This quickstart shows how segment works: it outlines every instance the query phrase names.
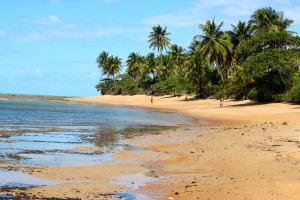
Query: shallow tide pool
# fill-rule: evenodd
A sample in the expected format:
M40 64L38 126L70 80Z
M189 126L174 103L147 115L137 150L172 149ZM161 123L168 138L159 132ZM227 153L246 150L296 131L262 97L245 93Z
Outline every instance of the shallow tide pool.
M170 113L166 113L135 108L106 106L62 103L42 102L4 101L0 101L0 162L4 161L12 163L40 166L82 166L100 164L106 162L114 162L115 151L129 148L134 149L140 147L134 147L122 144L122 139L128 138L144 134L157 134L166 128L175 126L178 124L189 124L193 122L192 119ZM58 184L61 182L41 179L15 171L8 170L0 165L0 188L3 186L12 186L23 187ZM128 200L135 199L141 194L119 193L116 195ZM140 177L141 180L146 178Z
M36 178L36 177L24 174L20 172L3 170L0 170L0 187L3 186L13 186L22 187L37 186L52 185L61 183L63 182L49 180L45 179Z

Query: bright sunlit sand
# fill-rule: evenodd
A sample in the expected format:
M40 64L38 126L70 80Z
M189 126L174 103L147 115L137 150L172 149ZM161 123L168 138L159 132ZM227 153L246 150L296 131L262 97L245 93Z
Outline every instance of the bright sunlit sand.
M300 200L300 36L300 1L290 0L279 1L193 0L155 0L147 1L103 0L77 1L57 0L31 1L10 0L1 2L0 22L0 199L87 200L101 199L151 200Z
M129 144L142 146L146 149L137 151L131 150L118 152L117 158L121 161L125 161L133 163L138 163L148 169L157 180L152 181L136 190L156 199L165 199L170 196L176 199L296 199L300 199L299 184L300 174L299 170L300 156L299 146L300 142L300 125L298 121L300 114L300 105L293 105L277 103L263 104L250 101L239 101L225 100L224 107L220 109L218 100L196 100L190 97L185 102L184 97L154 97L154 101L151 105L149 96L139 95L141 96L103 96L72 99L71 101L99 104L124 105L176 112L193 117L199 120L197 124L168 131L161 135L142 136L125 141Z

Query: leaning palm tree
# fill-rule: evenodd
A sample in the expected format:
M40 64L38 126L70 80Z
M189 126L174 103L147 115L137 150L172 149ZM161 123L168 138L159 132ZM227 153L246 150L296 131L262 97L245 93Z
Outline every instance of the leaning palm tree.
M279 14L279 18L277 26L278 26L278 30L281 31L286 31L289 26L293 23L293 20L288 19L284 19L284 15L281 11ZM287 32L293 33L295 32L289 31Z
M101 53L100 53L96 60L97 65L98 63L98 68L102 71L102 75L107 74L108 74L108 67L107 63L109 56L108 57L108 52L104 51Z
M171 34L166 31L167 27L166 27L163 29L159 24L158 26L154 26L152 29L152 32L150 32L149 38L148 42L150 43L150 48L153 48L153 50L157 49L158 53L160 53L162 57L162 54L163 50L167 50L167 49L170 45L170 40L167 36Z
M199 42L198 48L203 55L206 55L211 65L217 68L222 79L224 79L224 71L226 74L226 68L228 65L230 58L232 50L232 45L231 40L228 34L221 31L221 27L223 26L223 22L221 22L218 26L215 22L214 19L211 21L207 20L206 24L200 24L199 27L203 31L203 35L198 35L193 38L200 41Z
M261 31L259 30L270 32L285 31L293 22L292 20L286 19L283 18L283 13L281 12L276 12L273 8L269 7L270 8L265 8L257 10L251 15L251 20L249 21L252 25L255 31Z

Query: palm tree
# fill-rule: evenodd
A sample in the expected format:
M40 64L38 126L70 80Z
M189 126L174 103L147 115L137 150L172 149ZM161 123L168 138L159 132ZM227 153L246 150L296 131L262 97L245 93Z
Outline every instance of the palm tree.
M172 76L176 76L178 72L177 72L176 68L177 69L175 64L170 55L163 55L161 60L163 61L156 67L157 69L157 74L159 75L159 79L161 80L165 80L170 77Z
M143 57L138 54L140 53L136 53L132 52L133 53L130 53L126 62L127 64L127 73L134 78L135 78L141 75L142 71L142 67Z
M100 53L96 60L97 65L98 63L98 68L102 71L102 75L107 74L108 72L107 59L108 61L109 55L108 57L108 52L104 51L101 53Z
M167 49L170 45L170 40L167 36L171 34L166 31L167 27L164 28L164 29L159 25L157 26L155 26L151 29L153 30L150 34L148 42L150 43L150 48L153 48L153 50L157 49L158 53L160 53L162 56L162 51Z
M185 63L187 67L187 80L195 83L198 87L198 89L202 90L204 87L206 73L205 68L205 62L207 62L207 59L205 59L203 54L201 53L199 49L196 48L197 44L197 41L193 41L189 48L190 48L189 55L188 53L188 58Z
M122 67L121 57L120 59L118 56L114 57L115 56L111 56L109 57L108 58L106 64L108 69L107 71L107 75L113 77L113 81L115 79L115 75L119 73L121 71Z
M157 64L156 66L156 60L155 55L154 53L150 53L146 56L145 61L145 66L147 73L151 74L153 79L155 78L157 70L156 68Z
M232 58L232 62L230 70L231 74L234 74L236 71L236 64L239 63L239 62L244 55L241 55L241 52L238 51L239 47L243 44L249 39L250 39L253 34L254 30L252 25L249 23L245 21L239 21L237 25L231 25L233 29L232 31L228 31L229 35L231 36L231 40L234 48L233 51Z
M286 31L286 30L293 22L293 20L287 19L282 18L284 17L284 15L281 11L279 14L279 18L277 26L278 26L278 30L281 31ZM287 32L293 33L295 32L289 31Z
M235 82L241 82L246 86L247 86L253 83L254 81L254 79L252 71L250 68L246 68L239 66L235 67L237 68L237 75L233 77Z
M178 69L178 73L181 74L182 74L182 70L185 59L185 52L184 52L185 50L181 47L179 47L179 46L175 44L176 45L171 45L170 50L169 52L168 52L171 58L171 59L174 63Z
M198 46L199 49L202 54L207 56L208 59L210 64L218 69L219 72L222 79L224 79L224 71L226 76L228 61L232 60L231 59L230 57L232 50L232 44L230 38L228 34L221 31L221 27L223 26L223 22L221 22L218 26L215 22L214 19L211 21L207 20L206 24L200 24L199 27L203 31L203 35L198 35L194 37L194 38L199 40L200 44Z
M251 15L251 20L249 21L252 25L255 31L261 31L259 30L270 32L285 31L293 22L293 20L285 19L283 17L283 13L281 12L276 12L273 8L269 7L270 8L265 8L257 10Z
M251 36L254 30L250 23L243 21L245 22L239 21L237 25L231 25L233 29L233 30L229 32L232 37L232 42L235 48L236 47L239 45L239 43L248 39L252 37Z

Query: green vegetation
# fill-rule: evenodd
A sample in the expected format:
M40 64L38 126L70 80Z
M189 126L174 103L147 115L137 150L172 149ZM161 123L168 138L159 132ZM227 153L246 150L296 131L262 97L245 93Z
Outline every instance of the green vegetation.
M120 57L110 56L104 51L98 55L97 64L103 75L108 75L96 85L96 89L103 94L114 94L133 95L137 94L170 95L194 94L201 97L213 96L217 98L221 96L238 99L251 99L261 101L284 101L296 103L300 103L300 41L293 31L286 30L294 21L284 18L283 12L278 12L270 7L256 10L247 22L239 21L237 25L231 25L232 30L222 31L223 23L217 24L214 19L198 26L202 33L193 37L190 45L187 50L175 44L171 44L170 35L167 31L167 27L163 28L159 25L152 28L148 40L150 49L157 50L158 54L150 53L144 56L134 52L130 53L126 61L127 71L121 75L122 63Z
M155 135L160 134L162 131L169 130L176 128L172 126L137 126L133 127L128 127L121 129L100 129L95 133L95 137L93 141L97 147L107 147L108 149L112 149L119 144L120 143L118 143L120 139L128 139L139 136L148 135Z

